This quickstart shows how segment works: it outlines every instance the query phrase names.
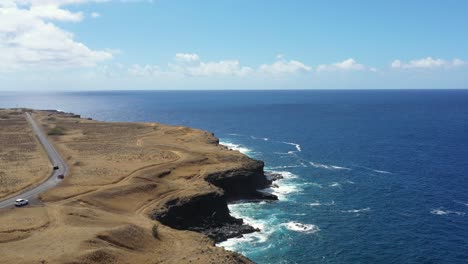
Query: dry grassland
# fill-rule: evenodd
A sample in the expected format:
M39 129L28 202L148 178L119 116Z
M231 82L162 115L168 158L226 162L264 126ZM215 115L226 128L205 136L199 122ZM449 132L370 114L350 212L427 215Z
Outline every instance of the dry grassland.
M0 263L248 263L247 259L237 254L214 246L212 240L199 233L172 229L150 219L149 213L173 199L187 199L193 196L219 190L204 180L204 175L217 170L240 167L248 159L238 152L229 150L217 144L217 139L207 132L183 127L168 126L155 123L108 123L82 119L59 113L41 111L34 114L36 120L42 124L45 132L59 126L65 135L49 136L70 167L70 174L56 187L42 194L41 199L45 202L43 207L5 210L0 211L0 239ZM26 130L24 124L20 131Z
M45 180L51 174L51 165L47 156L37 139L35 137L22 111L18 110L5 110L0 109L0 198L8 196L18 191Z

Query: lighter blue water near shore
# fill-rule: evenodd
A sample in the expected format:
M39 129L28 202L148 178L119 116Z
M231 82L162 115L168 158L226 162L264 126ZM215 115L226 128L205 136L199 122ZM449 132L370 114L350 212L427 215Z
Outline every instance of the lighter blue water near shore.
M44 109L59 109L106 121L154 121L191 126L212 131L229 147L238 149L250 156L265 161L267 170L282 174L285 178L278 182L278 186L269 190L280 197L280 202L244 203L229 205L233 214L260 228L261 232L224 242L219 245L239 252L259 263L468 263L468 91L414 91L284 91L140 92L94 92L47 94L0 93L0 107L13 107L20 106Z

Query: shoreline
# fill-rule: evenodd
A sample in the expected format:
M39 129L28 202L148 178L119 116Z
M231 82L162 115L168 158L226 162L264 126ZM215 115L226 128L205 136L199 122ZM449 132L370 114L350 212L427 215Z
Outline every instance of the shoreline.
M48 237L52 245L58 243L60 235L72 223L77 223L76 228L83 229L77 234L66 237L66 245L90 248L84 252L73 252L67 256L49 251L48 262L66 262L71 255L78 263L85 262L104 252L110 257L122 260L151 256L164 262L170 259L179 258L179 263L192 259L199 263L203 258L210 262L220 257L228 263L252 263L245 257L214 244L261 230L251 226L242 219L233 217L229 212L228 203L235 201L277 201L277 196L260 190L271 187L274 180L265 176L264 163L220 144L218 139L211 132L180 126L173 126L153 123L103 122L56 110L34 110L37 120L44 131L61 131L56 135L48 136L70 168L70 174L59 185L39 195L44 206L38 207L26 207L21 211L35 213L42 223L57 222L57 217L68 219L57 224L31 228L25 233L9 233L11 237L0 243L7 254L0 257L7 262L14 259L15 240L32 253L22 261L36 261L39 253L34 254L35 238ZM11 225L10 229L23 230L20 210L9 210L7 215L0 215L0 220ZM171 244L175 239L189 245L174 248ZM127 238L128 232L138 234L138 241ZM167 249L164 253L151 251L155 247ZM200 247L206 248L196 253L188 253ZM195 236L186 231L194 231L201 235ZM135 248L134 243L142 245ZM2 220L2 216L11 220ZM7 232L0 229L0 234ZM91 244L86 241L96 241Z

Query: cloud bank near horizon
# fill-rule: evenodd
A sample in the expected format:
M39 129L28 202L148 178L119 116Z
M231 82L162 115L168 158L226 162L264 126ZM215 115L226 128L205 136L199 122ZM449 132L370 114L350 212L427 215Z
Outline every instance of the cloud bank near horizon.
M395 73L414 72L454 71L468 67L468 61L458 58L451 59L432 57L427 57L405 60L395 59L389 64L377 67L360 61L351 56L335 62L318 62L312 63L300 58L290 59L279 53L272 61L254 64L245 64L236 58L222 58L215 60L204 60L201 54L188 52L179 52L165 61L156 61L149 63L119 63L119 47L96 49L76 39L75 35L60 26L64 23L83 23L87 19L105 19L98 11L81 11L81 6L106 2L111 0L1 0L0 5L0 78L20 75L37 77L39 72L55 73L66 70L84 72L87 78L106 78L118 76L128 78L145 78L150 81L161 79L185 79L190 78L223 80L221 79L268 80L289 80L293 85L296 79L332 79L336 76L351 76L355 74L365 74L376 76L384 74L390 75ZM146 1L135 1L122 0L114 2L124 3ZM80 77L74 75L74 80Z

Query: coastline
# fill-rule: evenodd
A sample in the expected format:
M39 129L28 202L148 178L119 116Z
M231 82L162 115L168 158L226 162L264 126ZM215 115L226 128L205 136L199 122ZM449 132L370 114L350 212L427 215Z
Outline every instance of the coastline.
M61 216L66 212L67 221L57 226L46 226L40 229L33 228L20 236L14 233L5 241L0 241L7 252L9 247L14 247L16 241L21 242L27 248L34 245L33 239L50 233L49 239L55 243L54 238L59 230L67 227L69 221L76 222L86 236L67 237L68 243L83 246L84 242L91 251L71 253L78 262L86 262L102 252L117 259L124 260L137 253L128 254L118 248L132 248L124 238L128 232L139 233L148 240L141 247L156 243L169 250L165 244L171 241L168 237L178 237L191 245L195 249L201 246L208 248L190 257L177 251L181 259L213 260L220 256L227 263L250 263L251 261L235 252L227 251L220 247L213 248L215 244L232 238L259 231L259 229L230 214L228 204L237 201L267 201L278 200L277 196L259 190L271 187L274 179L265 177L264 163L221 145L212 133L186 127L164 125L156 123L126 123L100 122L74 114L51 110L33 111L46 132L59 127L64 133L50 137L58 151L64 156L71 172L58 186L40 195L44 205L39 217L46 223L54 222L54 215ZM160 223L158 241L150 241L146 235L153 225L153 237L155 220ZM21 229L20 215L11 209L6 216L16 220L10 223L17 229ZM201 243L186 233L177 230L194 231L210 238ZM65 262L71 257L50 253L50 261ZM94 221L85 220L102 214L114 217ZM130 214L122 230L122 221L116 221L116 216L121 216ZM105 245L100 242L93 246L86 241L116 241ZM7 254L1 258L9 262L15 256ZM145 250L137 254L143 256L154 255ZM89 172L101 174L100 178L90 177ZM140 220L139 215L147 216L147 220ZM164 254L156 257L165 262ZM109 231L108 227L114 227L116 231ZM24 208L28 212L36 208ZM172 231L164 226L171 227Z

